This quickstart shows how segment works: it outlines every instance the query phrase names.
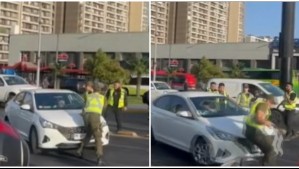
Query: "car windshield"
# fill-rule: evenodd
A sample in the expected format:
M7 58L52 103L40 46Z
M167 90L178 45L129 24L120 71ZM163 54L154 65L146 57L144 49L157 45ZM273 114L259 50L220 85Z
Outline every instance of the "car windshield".
M154 83L155 86L157 90L165 90L172 89L165 83Z
M37 109L40 110L64 110L83 109L84 107L84 102L82 98L82 97L75 93L36 93L35 96L35 100Z
M12 85L21 85L28 84L28 82L22 78L17 76L4 76L3 78L7 84L7 85L11 86Z
M261 85L266 91L270 93L274 96L283 96L284 94L283 90L282 90L278 87L273 85L270 83L262 83L258 84Z
M209 118L216 117L235 116L247 115L248 113L231 100L225 97L224 97L218 96L220 97L196 97L190 98L190 99L196 108L197 110L197 115L203 117Z

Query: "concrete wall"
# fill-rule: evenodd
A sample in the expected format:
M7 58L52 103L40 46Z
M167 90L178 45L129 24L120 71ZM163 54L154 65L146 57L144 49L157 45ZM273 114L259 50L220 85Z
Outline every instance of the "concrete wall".
M62 34L58 36L54 34L55 35L42 35L41 48L42 51L56 51L57 45L57 40L59 40L59 51L66 52L94 52L101 48L104 52L123 53L149 53L149 36L147 32L142 33L116 33L94 34ZM11 65L21 60L20 56L22 51L38 51L38 35L12 35L10 38L9 59L8 64Z

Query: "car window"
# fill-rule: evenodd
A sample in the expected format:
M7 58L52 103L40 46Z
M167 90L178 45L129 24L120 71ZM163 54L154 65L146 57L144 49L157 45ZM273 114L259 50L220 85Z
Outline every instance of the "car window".
M0 78L0 86L4 86L4 80L3 82L2 78Z
M176 96L172 97L170 99L170 112L175 113L177 113L181 111L186 111L190 112L190 110L186 102L183 98Z
M263 88L274 96L282 96L284 95L284 91L279 88L280 87L275 86L270 83L260 83L260 84Z
M155 83L156 89L159 90L167 90L172 89L165 83Z
M199 116L209 118L216 117L235 116L247 115L247 112L246 112L239 106L234 102L228 98L222 96L218 97L219 96L215 97L214 96L212 97L196 97L190 98L190 99L196 108Z
M163 96L165 97L158 98L154 103L155 106L161 109L169 111L170 109L170 102L169 102L171 97L173 96Z
M8 85L10 86L15 85L24 85L29 83L27 82L23 78L16 76L5 76L3 77L7 84Z
M251 93L256 97L257 97L261 96L265 94L260 88L255 85L249 84L249 92Z
M33 104L33 99L31 94L30 93L26 93L26 95L25 96L22 104L30 105L32 108Z
M20 93L16 96L14 100L15 102L16 103L20 105L23 103L24 95L25 97L25 92L21 92L23 93Z

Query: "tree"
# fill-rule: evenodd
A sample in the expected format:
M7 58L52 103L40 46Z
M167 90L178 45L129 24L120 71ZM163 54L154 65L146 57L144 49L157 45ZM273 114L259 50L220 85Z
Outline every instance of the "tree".
M94 57L89 57L84 64L84 68L89 72L92 79L93 80L98 80L104 83L109 85L116 81L121 81L126 84L129 75L128 71L127 71L121 67L118 61L110 59L101 49L99 49Z
M200 80L204 83L207 83L209 79L214 78L224 78L225 76L225 75L221 70L220 68L215 65L207 59L204 57L203 57L198 64L194 65L191 70L191 73L197 77Z
M243 64L239 63L238 64L234 64L231 69L230 76L229 74L230 78L245 78L246 76L246 75L243 71L244 67Z
M60 87L60 81L61 79L64 75L64 70L66 69L66 65L63 63L54 63L50 65L50 69L51 67L54 71L53 70L54 76L54 87L55 89L59 89Z
M138 56L131 57L128 60L129 65L131 73L137 75L137 79L136 92L137 97L140 97L140 89L142 81L142 75L144 74L148 74L149 72L149 60L143 57L141 56L143 55L136 55Z

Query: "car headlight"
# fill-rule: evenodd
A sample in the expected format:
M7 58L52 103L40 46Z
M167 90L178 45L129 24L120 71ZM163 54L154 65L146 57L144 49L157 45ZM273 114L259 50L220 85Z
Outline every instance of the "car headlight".
M42 118L40 118L40 123L43 128L56 129L58 129L58 125L52 123Z
M207 127L207 129L209 132L215 139L227 141L232 141L236 140L236 137L231 134L227 133L223 131L221 131L212 127Z

